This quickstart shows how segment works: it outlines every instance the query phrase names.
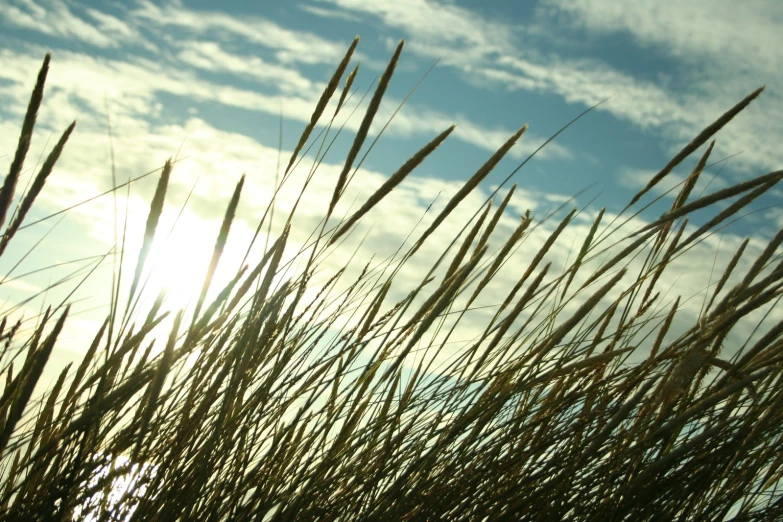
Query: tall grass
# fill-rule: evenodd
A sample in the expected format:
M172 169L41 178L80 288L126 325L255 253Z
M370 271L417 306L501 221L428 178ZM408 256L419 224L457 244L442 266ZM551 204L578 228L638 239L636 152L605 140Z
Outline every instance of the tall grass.
M646 227L624 236L615 232L646 193L761 93L757 90L707 128L651 180L618 217L606 223L602 209L565 271L555 275L545 257L576 216L570 211L525 266L516 266L517 283L490 299L498 305L479 336L440 366L433 358L492 281L512 251L523 247L536 219L528 213L508 238L494 230L512 197L513 187L494 213L491 200L478 210L442 255L420 268L420 283L405 299L390 301L401 269L519 140L527 127L520 128L460 189L433 220L396 257L355 274L346 265L314 288L314 276L357 224L447 138L454 128L444 129L345 217L335 215L403 47L401 43L381 78L331 194L324 203L324 219L305 247L297 251L288 243L295 208L258 263L242 270L212 300L210 291L241 196L243 177L229 202L206 276L193 311L163 311L160 299L135 323L141 278L165 199L173 163L164 165L152 203L128 296L116 299L78 367L65 369L47 393L35 398L32 394L69 314L69 305L48 308L35 330L26 333L4 317L0 329L4 386L0 400L0 519L5 520L586 520L782 520L783 499L778 490L783 467L783 322L765 326L739 348L724 348L731 331L755 312L776 305L783 291L783 262L777 252L783 237L780 232L739 280L733 273L748 242L743 243L710 293L699 319L681 331L671 329L681 308L679 296L666 303L656 285L675 259L781 181L781 170L694 199L691 193L712 151L711 143L667 212ZM69 126L43 165L29 189L11 214L15 188L27 154L49 64L48 54L32 95L14 160L0 193L1 253L14 237L74 128ZM283 184L318 139L310 140L350 63L357 38L331 79L283 174ZM343 110L357 69L349 74L328 129ZM703 225L686 232L687 217L696 210L712 212ZM635 274L628 269L633 258L641 258L643 269ZM256 238L272 209L272 202L257 227ZM339 279L354 277L339 291Z

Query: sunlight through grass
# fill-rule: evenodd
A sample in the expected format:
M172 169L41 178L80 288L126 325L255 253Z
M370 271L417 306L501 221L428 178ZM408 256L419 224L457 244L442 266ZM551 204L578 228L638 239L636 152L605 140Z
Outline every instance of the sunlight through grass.
M235 216L246 178L237 174L222 222L212 227L189 216L176 224L165 203L173 161L163 165L145 223L135 223L115 247L126 255L115 265L112 300L80 363L68 366L44 393L33 394L66 322L73 320L74 301L53 304L23 325L10 306L2 312L0 370L4 387L0 402L0 520L450 520L774 520L783 517L781 434L783 430L783 321L777 312L783 291L782 231L761 246L746 239L725 266L704 257L703 242L780 183L783 171L774 171L708 194L691 194L712 153L712 136L762 93L756 90L706 128L652 178L619 215L564 205L544 217L527 213L511 226L505 216L515 188L506 185L524 162L479 206L466 202L525 132L524 125L458 189L430 206L415 230L388 253L365 260L358 249L370 213L379 209L387 220L396 209L382 206L414 170L447 139L455 127L446 128L369 193L353 192L368 135L404 46L401 41L369 100L360 126L329 192L320 195L324 218L311 230L297 229L298 197L270 227L273 195L254 231ZM349 70L358 36L337 68L281 175L280 186L296 179L300 196L312 181L339 127L357 69ZM16 153L0 193L0 255L14 239L75 126L68 127L17 204L14 196L32 135L50 59L47 55L32 95ZM682 161L706 145L706 150L670 205L651 223L638 215L661 201L652 190ZM710 283L697 295L683 295L662 276L684 261L711 268ZM551 253L562 242L573 244L566 259ZM576 239L567 234L577 226L588 233Z

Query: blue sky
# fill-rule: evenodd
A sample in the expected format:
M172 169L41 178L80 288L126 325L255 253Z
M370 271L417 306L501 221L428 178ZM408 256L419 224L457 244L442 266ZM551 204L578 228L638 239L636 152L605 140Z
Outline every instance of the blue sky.
M759 86L767 85L763 95L719 133L711 162L731 157L708 168L697 190L712 191L783 166L783 35L783 3L778 1L542 0L535 2L423 1L372 2L353 0L250 2L161 1L89 2L70 0L9 0L0 5L0 172L7 172L32 84L45 52L54 54L29 166L75 118L77 129L32 216L40 218L108 189L112 184L107 114L111 117L117 178L121 182L157 168L179 151L184 160L175 167L164 225L172 225L191 188L194 192L170 240L162 245L159 274L184 297L206 265L222 213L241 173L249 175L228 255L235 265L269 197L276 167L281 111L283 115L283 159L287 159L321 92L355 35L362 36L354 61L361 64L350 109L380 75L400 38L407 40L402 58L370 135L374 138L399 104L437 60L437 64L388 127L361 167L356 196L367 195L421 146L455 122L458 129L369 220L373 226L362 252L368 256L396 248L437 195L442 202L518 128L528 122L530 129L455 219L472 215L498 183L546 139L588 107L610 98L547 146L510 181L519 184L511 209L498 230L509 232L528 207L538 219L586 188L574 203L586 207L567 242L552 254L566 258L575 239L583 236L600 206L616 213L690 138ZM114 200L108 196L70 212L24 262L31 269L105 253L114 241ZM695 249L669 283L691 296L717 277L706 271L704 257L726 261L745 236L753 236L747 262L783 224L779 189L756 203L758 210ZM359 124L365 101L321 166L301 216L304 231L323 212L321 200L331 189L343 155ZM73 322L87 330L106 313L109 262L85 288ZM130 247L139 242L155 181L151 178L118 195L120 210L130 215ZM19 267L0 289L0 299L18 303L58 278L52 270L21 278ZM54 225L55 219L27 229L0 264L3 274ZM697 160L701 149L660 185L667 188L684 179ZM627 224L635 228L658 216L672 201L668 198ZM432 253L460 227L456 224L432 240ZM542 225L530 246L542 243L551 224ZM40 307L40 300L26 304L28 316ZM238 268L228 261L224 278ZM67 265L87 270L88 262Z

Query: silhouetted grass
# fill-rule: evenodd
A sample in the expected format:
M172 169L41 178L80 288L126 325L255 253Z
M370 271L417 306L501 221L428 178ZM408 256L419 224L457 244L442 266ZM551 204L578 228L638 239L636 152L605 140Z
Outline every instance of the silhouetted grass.
M602 209L572 262L558 276L542 261L576 214L570 211L538 251L530 252L515 284L492 300L500 304L479 337L438 368L420 354L443 349L446 315L461 319L536 221L528 213L508 239L493 233L514 188L490 217L490 200L430 267L421 267L421 282L407 298L392 304L388 299L400 269L524 134L523 126L465 184L396 260L360 273L345 291L335 291L335 280L352 275L347 265L319 288L314 302L303 298L321 264L361 219L449 136L454 127L445 129L336 226L333 215L402 50L402 42L379 82L334 189L324 202L325 217L308 246L293 254L303 268L293 274L285 262L293 214L256 266L244 268L211 302L206 299L240 200L244 177L239 182L225 214L209 268L192 315L173 310L173 325L153 357L153 329L169 315L159 298L141 322L132 322L141 277L164 204L172 163L167 161L155 191L128 298L117 299L77 369L66 368L49 391L37 399L31 395L67 318L70 306L50 307L33 331L24 332L4 316L0 328L4 387L0 401L0 519L5 520L301 520L774 520L783 518L781 431L783 427L783 323L775 324L738 349L730 362L719 358L729 332L752 312L777 303L783 291L783 263L776 253L783 236L780 232L736 285L727 283L748 241L726 268L697 322L681 332L670 332L681 299L662 305L656 284L673 259L781 181L782 170L692 200L690 194L713 148L706 151L668 212L628 237L613 233L632 205L762 92L760 88L708 127L638 193L621 216L606 225ZM25 118L17 152L0 193L0 223L9 222L0 243L0 254L14 237L72 131L68 127L9 221L15 187L29 146L49 64L47 54ZM286 180L348 67L357 38L328 85L287 166ZM684 237L685 216L702 209L715 210L713 219ZM594 271L589 263L613 246L621 246ZM350 75L331 123L344 106L356 69ZM641 255L643 271L628 274L629 260ZM350 317L352 326L333 335L333 326Z

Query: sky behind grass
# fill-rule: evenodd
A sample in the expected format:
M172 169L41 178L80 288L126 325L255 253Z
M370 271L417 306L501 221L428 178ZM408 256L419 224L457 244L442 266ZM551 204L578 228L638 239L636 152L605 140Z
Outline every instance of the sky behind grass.
M28 167L45 152L74 118L76 130L29 220L33 221L112 188L112 152L117 184L161 167L168 156L179 156L160 230L173 233L159 244L154 272L169 289L174 307L199 287L225 207L241 174L248 176L222 274L224 282L235 272L274 187L282 116L282 160L284 166L328 79L356 33L362 37L355 60L361 63L349 109L353 110L378 78L400 39L406 39L403 55L370 135L374 138L417 83L425 77L361 165L353 197L363 200L421 146L455 122L458 129L366 222L354 245L361 259L392 254L434 200L436 209L516 130L527 122L531 127L477 193L462 204L458 216L471 217L495 188L539 145L587 108L606 100L543 149L500 190L501 197L512 183L519 183L510 211L498 229L507 237L527 208L539 220L578 193L575 204L585 209L559 252L562 263L602 206L615 213L698 132L760 85L768 86L760 98L719 133L711 161L695 192L710 191L781 168L783 128L783 3L776 1L541 0L537 2L367 1L258 2L148 1L104 2L11 0L0 3L0 172L7 173L35 75L47 50L54 54ZM151 175L115 200L109 195L25 230L1 262L0 300L18 303L70 273L83 278L96 259L72 261L109 252L127 210L129 253L139 244L156 179ZM690 296L709 283L712 260L728 260L744 237L752 235L751 255L783 226L779 189L756 202L756 210L692 252L698 262L682 260L678 285ZM361 120L366 99L346 124L307 192L296 239L303 244L323 213L346 151ZM112 262L107 258L80 291L72 339L77 347L106 313ZM664 190L685 179L703 150L698 151L661 184ZM290 192L280 193L278 215L293 207L297 185L312 164L303 164ZM668 198L627 224L631 229L655 218L672 203ZM458 223L430 241L431 253L438 252L461 228ZM35 269L66 262L65 268L20 276ZM29 316L40 308L40 298L19 309ZM65 299L65 285L50 292L48 298ZM541 226L539 244L559 219ZM19 268L11 268L48 232ZM337 268L353 251L329 260Z

